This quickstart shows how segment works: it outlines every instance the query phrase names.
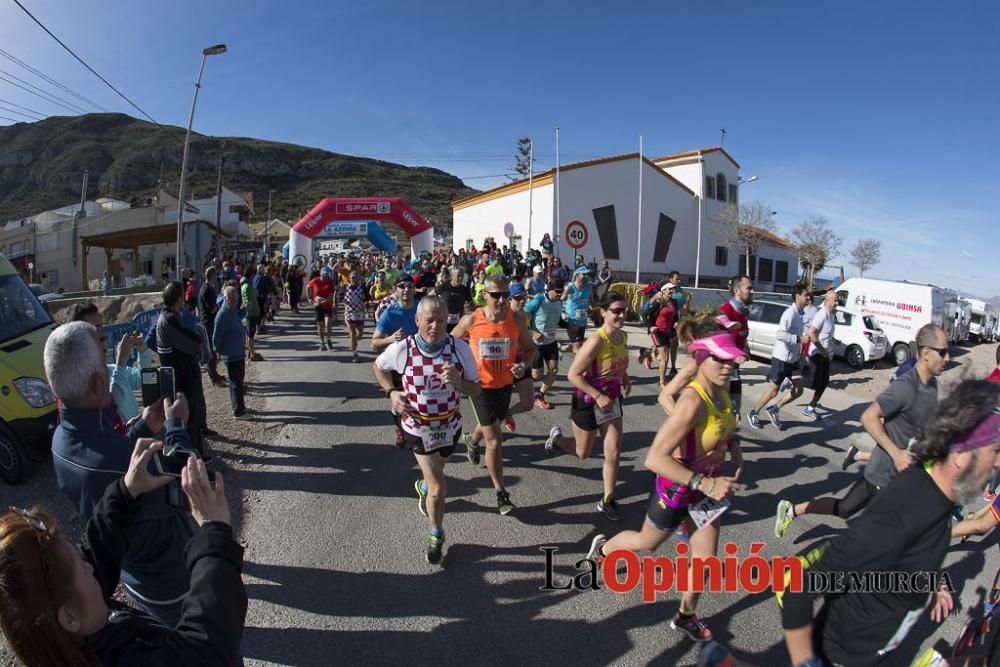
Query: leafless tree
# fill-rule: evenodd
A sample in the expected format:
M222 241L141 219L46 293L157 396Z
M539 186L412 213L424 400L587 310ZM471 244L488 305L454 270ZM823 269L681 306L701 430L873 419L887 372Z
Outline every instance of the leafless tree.
M865 272L870 269L880 261L882 245L880 240L873 238L859 239L851 251L851 264L857 267L863 277Z
M723 245L746 253L747 261L747 272L751 274L749 263L751 257L755 255L758 247L764 240L776 233L776 227L770 206L759 201L736 205L731 204L725 207L720 217L719 234L719 240ZM757 275L756 265L751 275Z
M802 223L792 231L793 236L798 240L797 250L801 266L806 270L808 278L807 283L812 285L816 273L821 270L831 260L840 255L841 238L834 233L825 219L815 215Z

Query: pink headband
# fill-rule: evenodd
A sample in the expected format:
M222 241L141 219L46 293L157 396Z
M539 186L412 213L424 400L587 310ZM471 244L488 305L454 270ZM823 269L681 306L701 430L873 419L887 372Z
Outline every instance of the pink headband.
M957 453L971 451L991 444L1000 441L1000 408L995 408L993 412L966 436L953 442L950 451Z

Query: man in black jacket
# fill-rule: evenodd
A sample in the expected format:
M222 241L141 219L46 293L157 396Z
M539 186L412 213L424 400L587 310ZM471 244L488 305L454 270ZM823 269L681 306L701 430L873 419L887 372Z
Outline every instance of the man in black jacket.
M183 289L181 283L174 281L168 284L162 292L164 308L156 324L157 351L161 361L161 366L174 367L175 390L188 398L189 416L187 424L193 445L202 454L201 423L205 405L201 379L200 359L202 344L200 336L193 329L186 327L181 318L183 303Z
M202 323L205 327L208 335L208 341L212 351L212 355L208 365L208 373L211 380L216 386L224 386L225 382L218 372L217 368L218 360L218 354L212 345L214 321L219 308L217 304L218 296L218 287L217 272L215 268L211 266L206 269L205 278L199 293L199 311Z

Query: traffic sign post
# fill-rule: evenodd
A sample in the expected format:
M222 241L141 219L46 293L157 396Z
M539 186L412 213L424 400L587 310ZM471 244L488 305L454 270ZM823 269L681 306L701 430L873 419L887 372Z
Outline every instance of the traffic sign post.
M578 253L576 252L587 243L589 235L586 227L582 221L576 220L571 220L566 226L564 235L567 243L574 251L574 268Z
M508 221L504 227L504 234L508 241L510 253L511 268L511 276L514 276L516 269L516 263L514 255L514 244L513 240L514 232L514 227L513 223Z

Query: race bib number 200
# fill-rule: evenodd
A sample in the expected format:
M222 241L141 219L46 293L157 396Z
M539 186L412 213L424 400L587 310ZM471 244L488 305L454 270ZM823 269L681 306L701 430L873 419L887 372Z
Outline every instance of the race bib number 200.
M480 357L484 361L504 361L509 358L511 343L511 339L507 338L484 338L478 340Z
M430 424L424 425L421 429L421 435L424 451L428 453L438 449L452 444L452 435L451 424L447 423L441 424Z

